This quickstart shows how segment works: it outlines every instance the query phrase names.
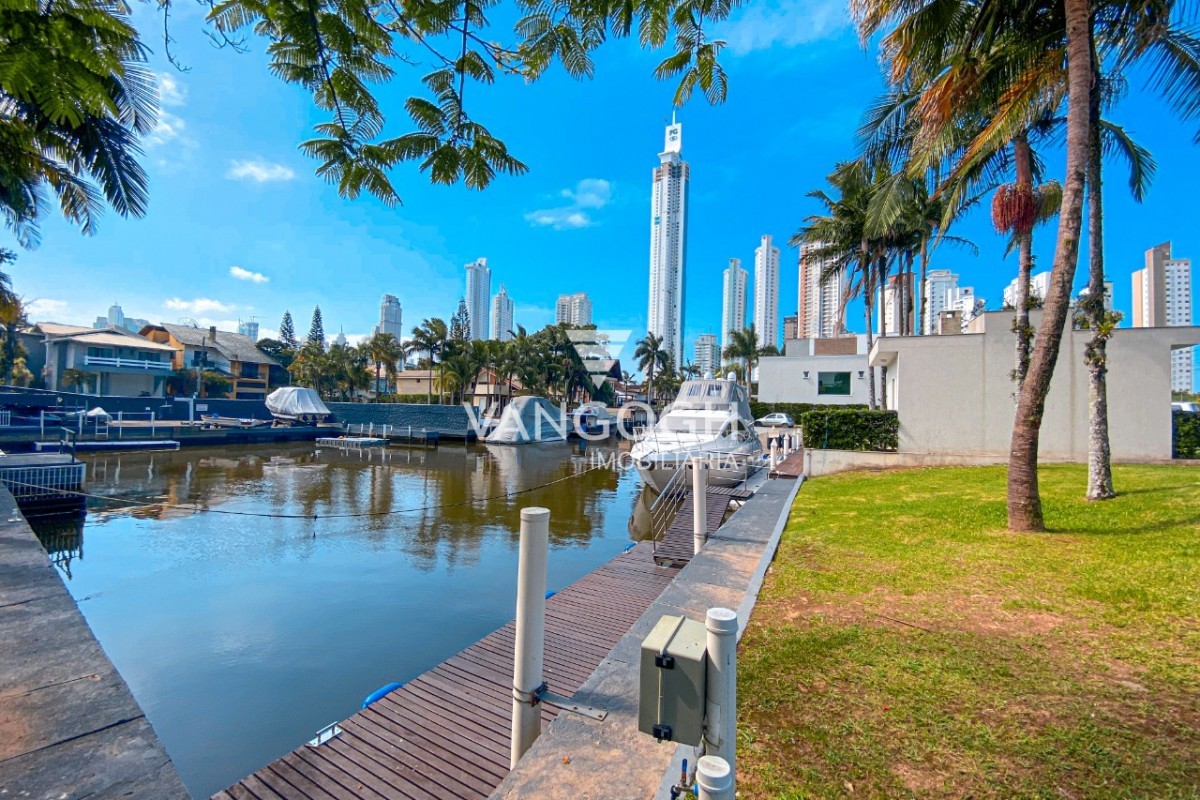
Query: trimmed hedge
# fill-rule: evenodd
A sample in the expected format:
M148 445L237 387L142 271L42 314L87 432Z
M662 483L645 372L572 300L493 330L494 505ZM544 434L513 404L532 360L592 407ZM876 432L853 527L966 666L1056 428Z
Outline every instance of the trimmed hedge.
M801 415L810 411L818 411L844 409L864 409L868 407L863 404L836 405L832 404L796 403L768 403L753 401L750 404L751 413L756 420L772 413L786 413L798 423Z
M1180 412L1176 411L1173 415L1173 457L1183 459L1200 459L1200 414Z
M898 414L894 411L875 411L859 408L828 408L821 410L807 411L800 415L798 422L802 430L803 443L806 448L870 451L895 451L898 447Z

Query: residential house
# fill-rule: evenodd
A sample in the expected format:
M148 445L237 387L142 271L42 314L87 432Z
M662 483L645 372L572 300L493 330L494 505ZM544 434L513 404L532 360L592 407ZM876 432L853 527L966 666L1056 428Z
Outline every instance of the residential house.
M279 362L259 349L253 339L241 334L218 330L214 327L204 328L184 325L163 323L143 327L141 334L152 341L167 345L174 350L172 365L175 370L201 370L215 372L227 378L232 385L227 397L234 399L263 399L278 384L272 383L271 370L281 368Z
M80 391L87 394L104 395L163 397L167 379L172 371L172 348L118 327L100 329L43 322L37 324L29 331L29 335L40 337L44 356L31 357L29 363L38 365L40 376L48 389L59 391ZM65 385L63 377L66 370L74 370L84 375L82 383ZM27 335L27 349L33 344Z
M869 397L868 359L865 335L851 335L832 338L811 338L786 340L784 356L760 358L758 365L758 400L769 403L807 403L836 405L867 404Z

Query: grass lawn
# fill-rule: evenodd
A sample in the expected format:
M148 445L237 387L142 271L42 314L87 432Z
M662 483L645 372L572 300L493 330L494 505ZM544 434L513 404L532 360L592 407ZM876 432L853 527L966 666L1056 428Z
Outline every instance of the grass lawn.
M1041 469L1041 488L1049 534L1010 534L1005 529L1005 468L947 468L834 475L804 484L739 653L739 796L748 798L889 797L1200 798L1200 468L1116 466L1113 477L1121 497L1098 505L1082 500L1087 478L1083 466L1055 464Z

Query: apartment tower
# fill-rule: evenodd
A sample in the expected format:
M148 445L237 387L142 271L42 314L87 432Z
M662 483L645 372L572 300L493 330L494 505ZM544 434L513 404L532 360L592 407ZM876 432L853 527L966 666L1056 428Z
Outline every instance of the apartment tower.
M491 311L491 320L492 338L502 342L508 341L512 338L514 303L507 293L505 286L502 283L500 289L493 299Z
M844 328L842 313L842 297L844 290L844 270L837 270L822 279L829 262L817 255L822 243L801 244L799 262L798 314L796 338L805 339L830 338L841 335Z
M582 292L578 293L559 295L556 305L556 323L579 327L592 324L592 304L588 295Z
M491 273L486 258L480 258L465 267L467 275L465 300L470 318L470 339L475 340L484 340L489 338L489 307L491 299L490 286Z
M695 351L694 364L698 369L701 376L710 375L716 376L722 366L721 354L716 335L712 334L700 334L695 341Z
M381 301L379 322L375 329L377 333L391 334L399 342L402 338L403 331L402 320L402 309L401 304L397 297L389 294L384 294Z
M677 368L682 365L682 328L684 312L684 283L686 259L686 225L688 190L690 179L689 166L681 157L681 125L672 118L672 124L666 127L664 150L659 154L660 164L652 172L652 192L648 331L662 337L664 349L670 352Z
M746 288L748 275L747 271L741 268L740 259L730 258L728 267L723 274L723 287L721 353L731 344L732 333L746 328Z
M779 249L772 244L772 236L763 234L760 246L755 250L754 307L754 319L760 347L779 346Z
M1192 287L1190 259L1173 258L1169 241L1146 251L1144 268L1133 273L1133 327L1165 327L1192 325L1192 308L1191 299ZM1193 391L1194 367L1193 347L1172 351L1171 358L1172 392L1189 392Z

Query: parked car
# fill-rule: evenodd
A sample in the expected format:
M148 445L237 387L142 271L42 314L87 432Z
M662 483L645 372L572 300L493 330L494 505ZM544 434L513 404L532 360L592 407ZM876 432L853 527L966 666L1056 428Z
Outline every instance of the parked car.
M1193 414L1200 414L1200 403L1188 401L1176 401L1172 403L1172 411Z
M775 412L756 420L756 425L764 427L794 427L794 421L788 414L780 412Z

